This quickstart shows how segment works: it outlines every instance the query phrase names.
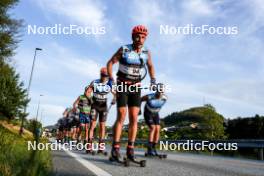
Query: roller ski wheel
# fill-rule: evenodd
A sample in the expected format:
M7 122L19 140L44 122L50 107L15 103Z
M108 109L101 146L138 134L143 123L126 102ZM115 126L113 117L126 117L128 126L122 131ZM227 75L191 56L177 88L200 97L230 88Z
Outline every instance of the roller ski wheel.
M145 156L146 157L150 157L155 158L156 157L162 159L166 159L167 157L167 155L165 154L159 154L153 155L155 154L148 154L146 151Z
M146 165L146 160L142 160L141 159L140 164L141 167L145 167Z
M86 154L96 155L95 154L97 153L95 151L87 150L86 149Z
M161 154L162 158L167 159L167 154Z
M155 156L158 157L161 159L166 159L167 157L167 155L165 154L159 154Z
M115 161L110 155L109 160L109 161L114 162Z
M166 159L167 158L167 154L160 154L156 152L155 151L155 155L162 159Z
M138 160L134 158L129 158L125 157L124 160L126 162L129 164L130 162L134 163L138 165L140 165L140 167L146 167L146 160Z
M124 165L126 167L130 166L129 165L129 161L125 160L121 161L120 159L115 158L111 156L109 157L109 161L118 163Z
M129 160L127 160L124 156L123 160L125 168L126 167L130 166L130 164Z
M125 160L127 161L124 161L124 165L125 167L129 167L130 165L129 161Z

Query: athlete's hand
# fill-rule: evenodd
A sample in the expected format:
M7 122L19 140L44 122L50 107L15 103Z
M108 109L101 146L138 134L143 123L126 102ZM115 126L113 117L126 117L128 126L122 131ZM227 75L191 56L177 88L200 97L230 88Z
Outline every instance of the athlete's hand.
M108 84L111 88L112 88L115 83L113 78L111 77L109 77Z

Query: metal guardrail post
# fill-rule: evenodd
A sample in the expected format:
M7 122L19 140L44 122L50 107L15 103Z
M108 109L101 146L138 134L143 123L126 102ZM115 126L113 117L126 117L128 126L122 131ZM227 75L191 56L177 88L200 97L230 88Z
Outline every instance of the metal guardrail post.
M258 155L259 160L263 160L264 156L263 158L263 148L260 148L258 149L258 153L259 157Z
M214 151L212 149L210 152L211 157L212 156L214 155Z
M225 143L236 143L238 144L238 148L253 148L258 150L258 155L257 157L258 159L263 161L264 159L264 139L237 139L233 140L207 140L214 143L220 142ZM169 144L172 143L186 142L188 140L167 140L167 141ZM147 140L142 140L140 139L135 141L136 144L146 144L147 142ZM119 142L124 143L128 142L127 141L127 139L123 139ZM196 142L200 142L203 140L193 140L194 144ZM212 156L214 155L214 151L210 151L210 155ZM112 141L112 139L109 139L105 141ZM201 152L197 150L197 154L199 154Z

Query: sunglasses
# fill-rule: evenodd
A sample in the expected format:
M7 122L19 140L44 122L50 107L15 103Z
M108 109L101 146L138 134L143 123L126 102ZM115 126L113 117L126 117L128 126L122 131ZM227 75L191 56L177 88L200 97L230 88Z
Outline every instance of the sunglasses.
M101 74L101 77L108 77L108 75L106 74Z

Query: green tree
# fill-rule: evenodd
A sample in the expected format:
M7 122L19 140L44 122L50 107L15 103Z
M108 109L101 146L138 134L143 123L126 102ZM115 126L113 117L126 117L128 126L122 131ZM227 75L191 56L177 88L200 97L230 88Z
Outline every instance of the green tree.
M26 91L23 87L23 83L19 82L19 75L15 71L15 70L10 64L11 58L14 54L16 48L19 41L19 30L22 24L22 20L17 20L12 18L9 12L18 2L18 0L1 0L0 3L0 113L1 117L6 117L10 119L17 117L25 116L27 114L23 114L21 110L27 105L28 101L26 97Z
M5 61L0 61L0 112L1 116L7 117L7 118L11 119L15 117L20 117L24 115L22 109L26 106L28 102L26 91L23 87L23 83L19 82L19 75L15 73L15 70L6 63L3 62Z
M215 108L211 105L208 104L202 107L196 107L192 108L179 112L175 112L168 116L164 118L164 122L166 126L175 126L176 131L172 132L169 132L166 134L169 138L174 139L221 139L226 138L224 128L224 117L220 114L216 112Z
M263 139L264 137L264 116L259 116L258 114L254 116L256 117L242 117L244 118L239 117L235 119L228 120L226 129L226 133L228 134L230 139Z
M35 134L37 129L41 129L42 128L42 124L38 121L37 121L34 119L30 119L26 124L25 128L32 132L34 134Z
M146 126L142 126L142 127L138 129L137 135L137 139L148 139L149 131L148 127Z
M10 9L12 9L18 2L18 0L1 0L0 3L0 59L1 61L5 61L9 58L14 55L14 52L17 46L17 44L19 41L19 30L22 24L22 20L17 20L10 17L12 16L8 13Z

